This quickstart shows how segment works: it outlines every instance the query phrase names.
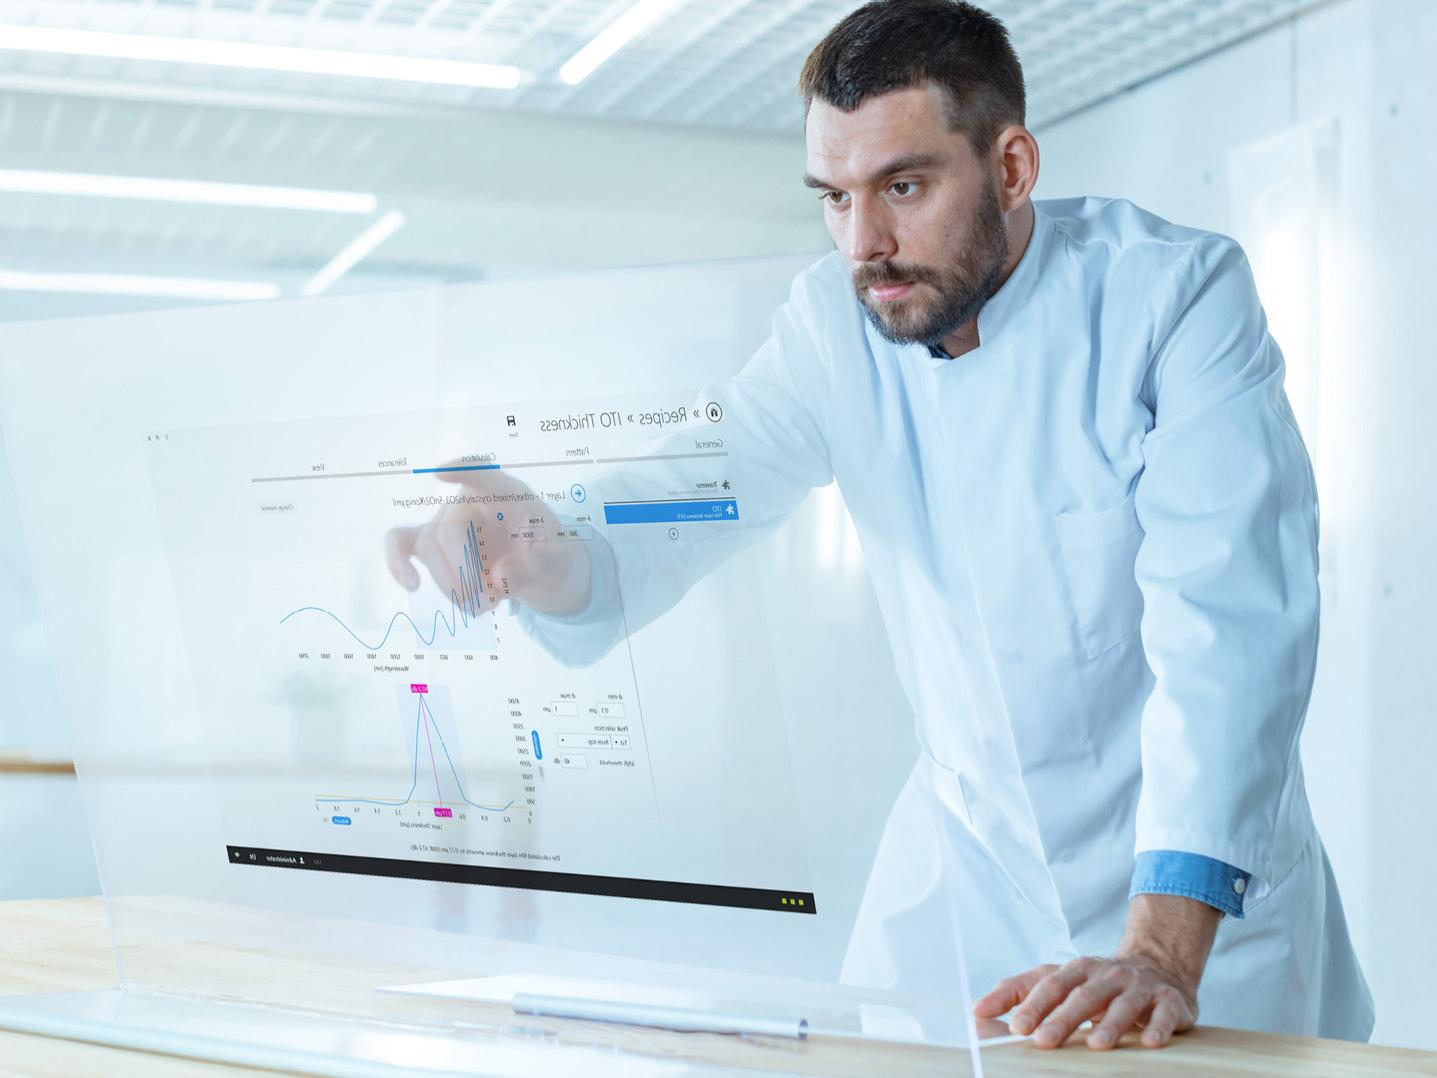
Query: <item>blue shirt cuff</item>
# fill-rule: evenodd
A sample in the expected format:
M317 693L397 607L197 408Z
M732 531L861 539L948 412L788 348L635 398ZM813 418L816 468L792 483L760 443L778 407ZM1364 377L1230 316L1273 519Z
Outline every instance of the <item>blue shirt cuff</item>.
M1236 918L1243 918L1243 899L1251 880L1251 874L1215 859L1186 852L1163 850L1139 853L1128 898L1144 893L1176 895L1200 901Z

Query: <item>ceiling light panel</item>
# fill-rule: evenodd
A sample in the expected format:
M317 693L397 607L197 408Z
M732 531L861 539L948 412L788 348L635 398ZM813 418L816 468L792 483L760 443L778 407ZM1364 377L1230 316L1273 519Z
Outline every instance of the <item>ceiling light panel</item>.
M0 51L97 58L186 67L202 66L336 78L347 78L494 89L513 89L519 85L521 72L513 66L355 50L257 43L216 37L195 37L9 24L0 26Z
M366 193L175 179L0 168L0 193L18 193L107 198L280 209L292 209L351 214L370 214L377 206L377 197Z
M20 271L0 267L0 291L12 291L140 297L156 297L218 301L256 301L280 298L281 288L274 282L124 274Z

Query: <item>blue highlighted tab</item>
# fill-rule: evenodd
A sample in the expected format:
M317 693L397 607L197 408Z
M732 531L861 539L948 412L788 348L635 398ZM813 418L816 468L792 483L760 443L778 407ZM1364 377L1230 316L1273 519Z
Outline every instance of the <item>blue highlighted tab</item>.
M351 825L352 821L350 817L346 816L334 815L336 816L332 816L332 822L337 825Z
M698 500L641 502L610 504L604 506L605 522L610 525L631 524L702 522L740 519L736 499L715 499L711 500Z
M411 470L412 474L427 474L495 470L500 470L500 465L495 463L487 464L463 465L421 468L415 468Z
M532 730L531 735L536 760L542 760L543 757L539 734L537 730Z

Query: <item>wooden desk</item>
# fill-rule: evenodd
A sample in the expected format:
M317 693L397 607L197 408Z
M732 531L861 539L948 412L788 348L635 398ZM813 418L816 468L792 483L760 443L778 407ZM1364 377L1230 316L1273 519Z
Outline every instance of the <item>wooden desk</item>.
M1374 1076L1437 1076L1437 1054L1318 1040L1262 1035L1204 1027L1182 1036L1174 1045L1156 1052L1127 1044L1109 1053L1094 1053L1077 1040L1058 1051L1043 1052L1025 1043L1000 1046L984 1052L984 1072L997 1078L1160 1074L1177 1078L1281 1078L1370 1078ZM803 1042L644 1030L594 1023L525 1017L522 1024L531 1031L539 1024L551 1031L555 1043L611 1045L645 1055L733 1065L759 1071L844 1076L948 1076L971 1074L967 1052L919 1046L846 1041L815 1037ZM113 957L100 899L0 902L0 995L99 989L114 985ZM312 1006L313 985L324 984L326 1008L393 1019L449 1013L475 1020L474 1006L451 1001L378 994L371 990L381 984L412 983L449 975L442 971L369 963L344 970L345 991L337 997L335 968L317 969L279 955L235 950L231 957L234 986L274 1003ZM256 1075L253 1070L0 1031L0 1071L6 1074L44 1075L177 1076ZM499 1039L516 1020L498 1010L492 1016ZM183 943L159 944L179 962L186 961Z

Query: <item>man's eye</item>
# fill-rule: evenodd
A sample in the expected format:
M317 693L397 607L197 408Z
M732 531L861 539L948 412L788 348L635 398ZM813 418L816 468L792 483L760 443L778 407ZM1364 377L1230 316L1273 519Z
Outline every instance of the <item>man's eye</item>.
M907 196L913 193L916 189L916 184L911 181L897 181L890 185L890 190L895 194L901 197Z
M825 191L820 196L821 200L831 205L841 205L847 197L844 193L836 191Z

